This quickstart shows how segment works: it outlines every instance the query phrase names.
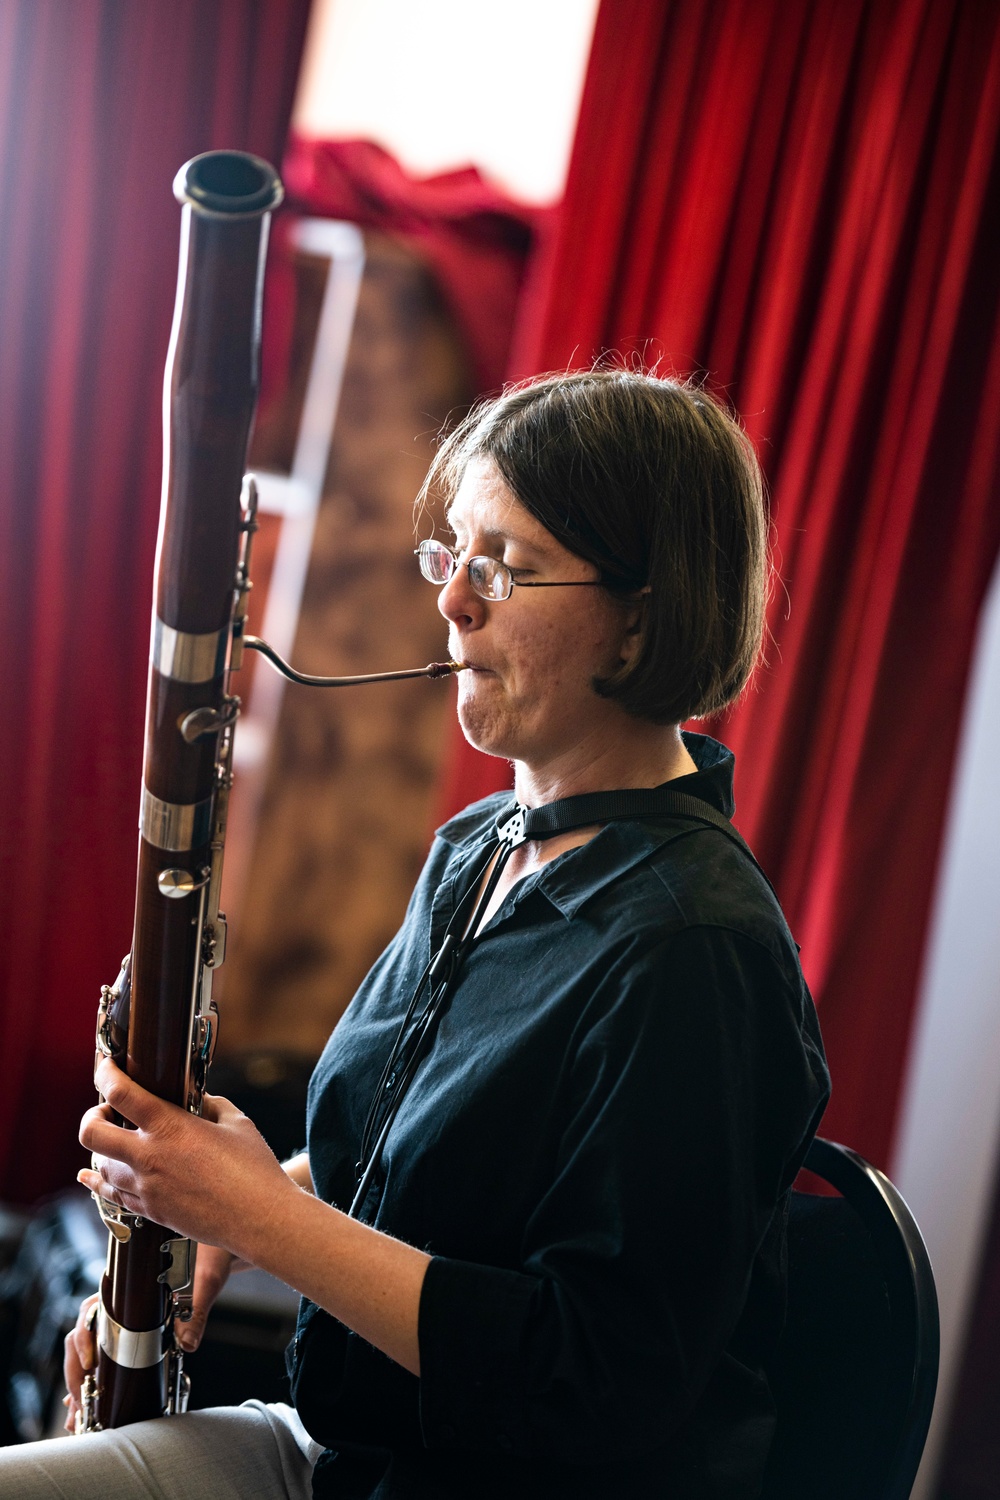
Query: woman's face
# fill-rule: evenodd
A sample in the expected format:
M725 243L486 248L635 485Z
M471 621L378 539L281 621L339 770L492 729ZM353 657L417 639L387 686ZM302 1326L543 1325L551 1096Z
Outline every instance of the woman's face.
M495 557L510 566L516 584L508 601L488 603L471 589L467 568L461 566L440 593L439 608L449 623L449 648L453 657L469 665L458 677L459 718L467 738L480 750L523 763L534 771L575 765L594 753L605 754L616 736L628 735L630 719L616 704L595 694L592 679L608 674L628 655L634 638L627 633L634 611L601 588L519 588L519 582L596 581L598 568L567 550L515 498L490 460L470 463L448 514L456 554L463 563L473 556Z

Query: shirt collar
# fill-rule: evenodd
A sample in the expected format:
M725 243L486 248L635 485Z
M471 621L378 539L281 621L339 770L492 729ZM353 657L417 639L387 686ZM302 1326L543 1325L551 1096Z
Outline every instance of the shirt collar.
M561 856L519 884L524 890L537 889L569 918L599 889L677 835L677 826L637 820L609 823L593 841L571 852L576 856L570 863ZM698 770L667 783L672 789L700 798L728 817L734 812L733 788L734 756L724 745L708 736L684 731L681 737ZM437 830L438 837L458 850L470 850L495 838L495 817L510 801L510 793L499 793L470 807Z

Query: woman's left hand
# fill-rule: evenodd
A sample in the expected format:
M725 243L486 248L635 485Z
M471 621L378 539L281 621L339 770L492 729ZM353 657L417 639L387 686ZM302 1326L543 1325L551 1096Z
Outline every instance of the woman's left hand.
M95 1154L93 1168L78 1173L79 1182L115 1205L196 1240L221 1247L253 1263L256 1242L271 1222L279 1222L287 1199L300 1193L249 1119L226 1098L205 1094L201 1117L154 1096L132 1080L109 1059L102 1058L95 1072L95 1082L106 1102L87 1111L81 1123L80 1141ZM130 1129L112 1122L113 1111L137 1128Z

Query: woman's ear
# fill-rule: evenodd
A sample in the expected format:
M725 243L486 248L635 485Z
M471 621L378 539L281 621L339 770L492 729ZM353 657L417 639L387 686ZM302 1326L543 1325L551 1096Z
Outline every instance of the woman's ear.
M631 662L640 649L643 640L646 612L646 603L650 590L648 586L635 595L624 601L625 617L620 653L620 663L624 665Z

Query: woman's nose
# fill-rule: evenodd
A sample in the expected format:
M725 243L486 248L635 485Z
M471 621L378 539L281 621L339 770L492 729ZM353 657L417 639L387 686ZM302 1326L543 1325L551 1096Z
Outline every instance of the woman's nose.
M468 627L473 626L481 620L484 610L484 602L471 587L468 566L464 563L459 563L449 581L440 589L438 597L438 608L443 617L453 624L464 624Z

